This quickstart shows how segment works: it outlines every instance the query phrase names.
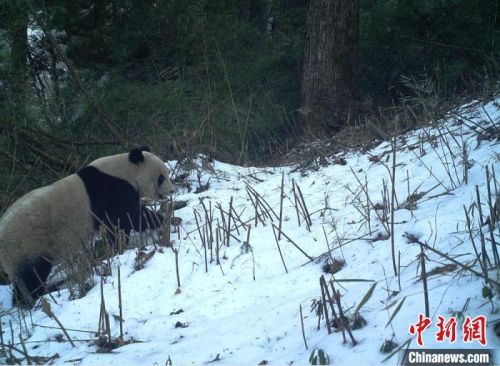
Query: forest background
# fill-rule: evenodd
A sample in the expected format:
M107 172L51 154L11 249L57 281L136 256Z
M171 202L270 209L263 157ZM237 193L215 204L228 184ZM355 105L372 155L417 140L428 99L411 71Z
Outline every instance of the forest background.
M227 162L245 165L272 164L280 161L298 146L314 146L318 140L336 149L363 143L363 137L381 138L436 117L450 106L471 97L479 98L499 92L499 0L361 0L357 1L327 0L71 0L0 0L0 208L4 208L23 193L75 171L97 157L123 151L131 146L148 144L166 160L189 158L199 153ZM311 100L321 103L317 114Z

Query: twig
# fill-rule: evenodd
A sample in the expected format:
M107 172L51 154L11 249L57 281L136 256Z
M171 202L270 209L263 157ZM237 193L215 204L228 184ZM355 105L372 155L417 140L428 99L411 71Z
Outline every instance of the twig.
M344 343L346 342L346 338L345 336L343 319L342 319L338 317L334 307L334 303L331 296L325 279L323 275L320 278L320 284L322 287L322 294L324 290L324 292L328 301L329 305L330 303L330 308L335 321L336 321L338 329L342 330L343 339Z
M106 325L107 327L105 314L107 313L105 305L104 293L103 288L103 279L101 276L100 289L101 301L99 317L98 332L98 334L103 334L107 331L106 327Z
M65 328L69 331L75 332L79 332L91 334L95 334L96 332L94 331L82 330L71 328ZM35 323L32 325L35 326L42 328L53 329L60 329L59 327L55 327L51 326L43 325ZM1 342L1 337L0 340ZM44 342L46 341L41 341ZM30 343L32 342L27 342Z
M494 205L492 199L490 183L490 175L488 165L486 168L486 182L488 198L488 204L490 212L488 219L488 226L490 237L490 241L491 243L493 256L496 268L500 268L500 259L494 234L495 210Z
M456 264L462 268L482 278L499 287L500 287L500 282L486 277L481 273L466 265L452 258L448 255L422 242L412 235L407 233L406 236L411 243L417 243L421 245L425 248Z
M199 216L198 212L194 209L194 213L195 221L197 226L198 232L200 236L200 241L201 239L204 251L204 252L205 272L208 273L208 267L207 250L205 236L200 226L200 222L198 220L198 216ZM200 216L200 220L201 222L201 218Z
M22 337L22 334L19 334L19 339L27 361L28 365L32 365L31 358L28 353L26 346Z
M421 266L421 272L422 270L421 276L423 283L424 293L425 313L426 317L429 317L430 312L429 301L428 291L427 276L425 261L424 247L420 244L420 249L421 249L419 257Z
M481 257L483 264L484 269L488 268L487 263L489 260L486 250L486 245L483 230L482 232L483 217L481 204L479 192L479 188L476 184L475 188L476 190L477 205L479 213L479 225L478 227L481 244ZM487 271L485 271L486 281L488 280L488 275Z
M120 340L123 341L123 311L122 300L121 281L121 272L120 267L119 265L117 269L118 277L118 290L119 310L119 320L120 336Z
M290 238L282 231L277 227L273 224L271 225L277 230L282 233L285 238L293 245L303 254L311 261L315 260L314 259L314 258L310 256L301 248Z
M344 315L341 304L339 291L335 289L335 287L333 281L330 281L330 285L331 285L338 308L339 312L339 318L341 322L343 327L345 327L345 328L351 339L353 345L354 347L357 343L350 329L349 324L346 320L347 319ZM325 285L326 287L326 282Z
M304 343L306 350L308 350L308 347L306 338L304 328L304 323L302 310L302 306L300 304L299 307L301 323L301 327L302 335Z
M253 274L253 278L254 282L256 280L255 271L255 260L254 256L253 249L250 245L250 238L251 226L249 226L248 229L247 234L247 238L246 243L250 249L252 255L252 259L253 267L252 265Z
M481 257L476 247L476 245L474 239L472 226L470 216L469 218L469 213L464 205L463 207L466 219L467 231L469 234L469 238L470 238L473 249L483 272L484 273L487 269L483 267L483 264L481 260ZM486 276L487 278L487 273Z
M5 354L5 345L3 335L2 322L2 318L0 313L0 341L1 353L4 354Z
M220 210L219 211L222 223L222 230L224 233L224 238L220 237L217 239L216 252L217 260L217 264L219 264L218 251L218 241L219 239L224 242L226 242L226 246L229 246L229 242L230 236L229 238L230 226L230 214L228 216L228 222L226 225L226 221L224 212L220 203L218 203L216 207ZM231 196L230 206L231 208L232 202L232 198ZM229 209L229 214L230 212L231 214L231 209Z
M390 233L390 229L387 225L387 223L384 219L378 212L378 210L374 210L377 216L377 217L382 224L386 230L387 233ZM363 185L360 180L359 178L351 167L350 166L350 170L353 175L360 186L361 187L363 187ZM368 202L372 207L375 206L367 194L367 199L369 199L369 202Z
M279 244L279 240L276 235L276 232L274 226L272 226L272 228L274 236L278 249L283 265L286 272L287 274L288 272L288 271L283 257L281 249Z
M179 258L178 253L179 255L179 251L178 247L176 250L172 245L172 250L174 253L176 269L176 275L178 288L182 287L181 286L180 282L179 265Z
M321 294L322 298L323 312L325 316L325 320L328 333L329 334L331 334L330 321L329 322L328 309L326 303L326 296L323 283L324 283L324 278L322 275L320 278L320 284Z
M303 210L305 219L308 226L308 230L310 231L310 226L312 226L312 221L308 210L303 196L299 185L297 183L296 185L299 195L299 202L301 202L301 206Z
M294 206L296 210L297 219L298 223L299 228L301 224L299 212L299 205L296 192L295 191L295 182L292 178L292 189L294 200L295 205Z
M391 189L391 224L390 222L391 249L393 268L395 276L398 275L396 262L395 247L394 222L395 207L396 191L396 186L395 188L396 180L396 137L394 137L392 143L392 165L391 184L392 182ZM397 130L398 119L396 117L396 128Z
M62 323L60 321L51 310L50 304L44 299L43 298L41 299L42 303L42 311L50 318L55 320L73 348L75 347L75 345L71 339L67 331L64 327Z
M269 212L271 212L276 219L279 219L278 215L277 215L273 209L264 197L260 194L252 187L247 184L246 187L248 189L252 192L257 201L263 210L267 215L272 222L273 220Z
M229 247L229 240L230 242L229 234L231 230L231 220L233 215L232 210L233 212L233 198L231 195L230 201L228 213L227 231L226 238L226 246Z
M282 174L281 186L280 195L280 204L279 223L279 229L277 241L279 241L281 238L281 232L283 215L283 211L284 191L284 171ZM306 344L306 348L307 350L307 346Z

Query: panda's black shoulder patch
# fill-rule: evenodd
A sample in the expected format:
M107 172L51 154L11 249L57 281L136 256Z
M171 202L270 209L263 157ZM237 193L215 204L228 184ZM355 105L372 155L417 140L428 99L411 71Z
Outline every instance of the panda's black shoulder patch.
M136 226L140 219L140 197L138 191L128 182L122 179L104 173L91 165L82 169L77 173L84 183L90 202L93 218L95 228L98 228L102 222L110 227L118 226L128 234L130 230Z

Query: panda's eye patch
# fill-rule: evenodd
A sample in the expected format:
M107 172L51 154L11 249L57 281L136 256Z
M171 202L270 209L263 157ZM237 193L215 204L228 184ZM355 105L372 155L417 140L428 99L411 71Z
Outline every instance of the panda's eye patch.
M165 179L164 175L163 174L160 174L159 178L158 176L158 186L160 186L164 183Z

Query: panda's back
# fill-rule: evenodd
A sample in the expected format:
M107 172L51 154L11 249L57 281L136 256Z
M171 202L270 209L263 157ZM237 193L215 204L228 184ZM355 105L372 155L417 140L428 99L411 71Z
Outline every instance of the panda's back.
M90 203L83 183L77 175L73 174L47 186L36 189L19 198L6 212L0 220L0 247L3 254L0 259L3 268L8 272L8 268L14 266L24 259L41 255L45 255L56 258L63 255L66 251L83 242L89 240L92 234L92 220L90 212Z

